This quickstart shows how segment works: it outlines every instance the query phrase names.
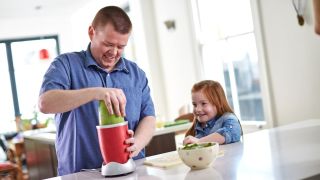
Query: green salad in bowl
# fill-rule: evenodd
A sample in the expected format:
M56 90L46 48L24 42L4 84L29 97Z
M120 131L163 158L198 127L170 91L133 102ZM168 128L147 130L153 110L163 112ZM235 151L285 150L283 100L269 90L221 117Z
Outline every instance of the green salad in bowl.
M203 169L211 166L212 164L215 160L218 155L219 151L219 144L215 142L203 142L201 143L188 144L183 147L179 148L178 149L178 153L180 158L184 163L184 164L188 166L192 169Z
M182 146L182 150L189 150L203 148L207 147L212 146L216 143L214 142L210 142L206 143L201 143L187 144L183 147Z

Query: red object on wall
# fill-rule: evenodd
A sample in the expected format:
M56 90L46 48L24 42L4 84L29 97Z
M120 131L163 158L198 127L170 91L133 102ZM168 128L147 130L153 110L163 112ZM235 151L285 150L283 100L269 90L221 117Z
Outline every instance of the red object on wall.
M48 60L49 58L49 51L46 49L41 49L39 52L39 56L40 60Z

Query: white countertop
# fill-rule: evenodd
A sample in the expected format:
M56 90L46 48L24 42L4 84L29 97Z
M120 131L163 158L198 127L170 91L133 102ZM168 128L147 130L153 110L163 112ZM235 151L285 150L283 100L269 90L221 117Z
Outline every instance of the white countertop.
M265 179L270 180L275 179L288 180L305 178L317 175L320 176L320 119L312 119L268 130L264 130L244 135L242 142L219 146L224 152L224 156L218 158L210 168L199 170L190 170L190 168L183 164L166 169L142 165L144 158L135 162L138 166L136 171L128 175L109 179L128 180L135 179L156 180L165 179L163 180L171 179L178 180L182 179L186 180L197 179L202 180L223 179L227 180L240 179ZM106 179L98 172L80 172L64 176L52 178L52 180L68 180L75 179L79 180L90 179Z

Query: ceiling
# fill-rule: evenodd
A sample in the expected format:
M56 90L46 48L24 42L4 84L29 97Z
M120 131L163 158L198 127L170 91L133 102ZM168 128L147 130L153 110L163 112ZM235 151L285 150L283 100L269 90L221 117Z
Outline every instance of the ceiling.
M0 19L19 18L26 18L39 17L39 16L43 17L62 16L66 16L70 15L87 4L96 2L101 4L101 2L105 4L115 4L113 3L120 4L126 0L68 0L0 0Z

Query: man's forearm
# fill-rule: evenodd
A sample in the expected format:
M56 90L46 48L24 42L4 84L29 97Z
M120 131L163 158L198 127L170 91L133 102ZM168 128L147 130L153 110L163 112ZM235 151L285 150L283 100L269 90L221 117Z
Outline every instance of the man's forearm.
M151 116L146 116L148 117L143 118L139 124L139 125L136 130L135 135L134 133L135 142L141 150L143 148L149 143L153 136L155 131L156 123L155 117Z
M42 113L57 113L66 112L76 108L82 105L95 99L95 92L94 94L95 89L93 88L85 88L87 89L73 90L50 90L40 95L38 105L39 103L39 108Z

